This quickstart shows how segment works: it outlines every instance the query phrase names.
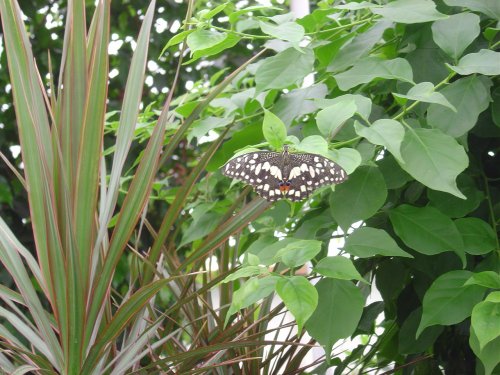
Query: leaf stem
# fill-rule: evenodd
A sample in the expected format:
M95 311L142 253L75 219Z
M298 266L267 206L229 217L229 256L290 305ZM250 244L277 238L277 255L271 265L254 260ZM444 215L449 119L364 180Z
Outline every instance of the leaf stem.
M497 233L497 228L498 222L496 218L490 192L488 180L483 168L482 169L481 174L483 179L485 188L486 198L488 204L488 208L490 217L491 224L495 233L496 248L499 255L500 257L500 244L499 239Z

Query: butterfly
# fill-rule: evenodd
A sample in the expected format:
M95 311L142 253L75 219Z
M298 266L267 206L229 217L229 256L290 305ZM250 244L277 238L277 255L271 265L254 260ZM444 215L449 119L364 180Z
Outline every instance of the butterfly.
M287 198L293 201L300 201L306 199L313 191L322 186L342 183L349 177L344 169L334 162L318 154L306 153L290 153L286 144L282 153L266 151L254 151L236 157L228 161L221 169L224 175L250 184L259 195L271 202L283 198Z

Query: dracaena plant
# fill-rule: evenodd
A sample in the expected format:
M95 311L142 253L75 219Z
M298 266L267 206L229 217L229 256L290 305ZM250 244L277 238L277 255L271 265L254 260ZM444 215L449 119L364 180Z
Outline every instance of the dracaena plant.
M84 1L69 1L67 10L64 46L58 79L52 70L46 87L37 68L19 6L15 0L0 2L0 8L23 160L23 176L13 169L27 191L35 246L35 256L19 242L4 221L0 219L0 260L13 278L15 289L2 287L1 327L2 349L0 365L3 371L14 372L79 374L122 373L139 364L142 358L150 354L148 348L158 348L187 329L162 327L164 315L154 309L153 298L160 289L168 284L178 299L171 309L188 308L198 296L184 295L195 279L167 255L159 260L172 226L178 219L187 197L220 141L210 145L175 196L158 231L148 226L156 239L145 259L141 257L140 280L131 277L128 291L117 298L111 289L114 272L128 244L133 241L136 226L146 208L159 167L169 159L191 124L207 103L225 87L239 71L234 72L210 92L175 132L164 142L165 130L170 121L169 108L178 76L172 78L172 87L136 164L127 172L124 167L133 139L138 118L148 52L148 44L155 6L154 0L145 14L131 63L109 169L103 152L108 78L108 52L110 20L110 1L98 1L88 29ZM203 244L207 252L265 208L262 203L240 204L239 200L225 218L234 225ZM121 177L130 174L127 192L117 206ZM166 264L173 265L170 271L163 270ZM236 206L239 215L231 217Z
M23 182L28 193L36 256L24 248L1 220L0 259L14 279L15 289L2 288L0 364L5 372L24 371L43 373L163 373L292 374L335 367L336 374L401 366L429 372L443 366L452 374L455 366L479 366L490 374L497 364L498 332L493 328L498 301L498 239L498 180L484 155L497 152L488 142L498 134L498 38L495 24L500 12L477 1L445 0L439 10L430 0L398 0L381 4L320 2L311 14L300 19L272 7L222 3L205 10L190 0L182 30L167 43L163 51L181 56L164 106L151 104L139 113L154 2L145 14L118 119L106 115L107 49L110 23L109 2L100 1L87 30L83 2L70 2L59 79L50 78L46 92L35 65L17 2L0 0L2 19L23 158ZM234 184L218 170L233 157L265 149L280 152L286 144L292 152L317 154L338 164L350 179L336 187L323 187L302 202L266 202L241 184ZM172 97L185 63L199 69L226 54L236 54L237 68L229 74L224 70L194 83L194 90ZM343 339L354 338L357 346L341 358ZM366 296L376 287L382 300L367 304ZM104 150L103 133L115 140L112 146ZM234 163L233 167L252 174L251 167ZM312 358L311 348L324 351ZM345 246L332 254L332 246Z

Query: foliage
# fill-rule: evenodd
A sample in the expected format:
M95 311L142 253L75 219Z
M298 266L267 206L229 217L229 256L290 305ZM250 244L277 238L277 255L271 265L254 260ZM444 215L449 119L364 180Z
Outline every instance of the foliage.
M118 121L106 109L110 10L108 1L99 2L87 30L81 1L69 5L60 80L49 78L50 96L41 83L17 4L4 0L0 4L22 154L37 258L20 243L2 219L0 223L0 259L16 283L14 288L1 288L3 326L0 335L5 352L0 354L0 364L5 371L24 370L41 373L205 372L287 374L334 367L338 375L350 369L400 367L428 373L465 371L492 374L498 364L499 264L498 226L500 214L496 139L500 136L498 24L500 11L494 2L444 0L437 8L432 0L397 0L385 4L320 2L311 14L297 20L275 8L256 6L240 9L230 2L199 11L189 2L183 29L166 44L163 53L181 56L165 105L159 109L153 103L139 113L154 2L146 13L131 64ZM218 169L235 154L258 148L281 149L286 142L296 151L319 153L339 163L351 176L341 186L323 188L304 203L282 201L271 205L223 177ZM224 71L196 82L193 90L180 94L175 90L185 56L191 66L213 62L246 44L260 52L229 74ZM326 352L318 361L303 361L316 341ZM339 342L359 338L359 345L342 358ZM383 301L368 304L365 298L376 286ZM292 313L297 325L290 330L284 312ZM339 238L346 240L343 250L331 254ZM305 275L302 266L311 262L314 268ZM179 166L179 153L188 153Z

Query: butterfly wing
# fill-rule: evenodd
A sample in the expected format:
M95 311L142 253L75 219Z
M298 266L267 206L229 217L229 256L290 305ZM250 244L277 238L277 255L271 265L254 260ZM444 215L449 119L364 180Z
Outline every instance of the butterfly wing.
M288 177L291 182L290 191L288 195L289 199L299 201L305 199L314 191L320 187L326 185L338 184L343 182L349 177L342 167L329 159L317 154L303 153L305 154L290 154L290 172Z
M280 173L276 173L279 169L281 158L281 153L271 152L259 151L257 152L252 152L238 156L228 161L222 168L222 173L227 176L244 182L252 186L257 193L268 201L274 201L282 198L279 188L280 177Z

